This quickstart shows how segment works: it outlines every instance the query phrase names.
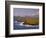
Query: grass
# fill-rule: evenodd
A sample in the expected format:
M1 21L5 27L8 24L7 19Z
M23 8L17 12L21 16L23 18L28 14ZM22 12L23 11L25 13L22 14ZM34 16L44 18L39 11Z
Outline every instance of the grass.
M38 25L39 23L39 19L34 19L36 18L32 19L33 18L29 19L25 19L24 24L34 25Z

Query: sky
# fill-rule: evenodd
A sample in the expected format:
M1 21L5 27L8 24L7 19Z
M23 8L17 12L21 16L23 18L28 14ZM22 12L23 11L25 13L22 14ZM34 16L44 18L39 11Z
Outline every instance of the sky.
M14 16L23 16L21 17L26 16L32 16L39 15L39 9L35 9L27 8L14 8L13 11Z

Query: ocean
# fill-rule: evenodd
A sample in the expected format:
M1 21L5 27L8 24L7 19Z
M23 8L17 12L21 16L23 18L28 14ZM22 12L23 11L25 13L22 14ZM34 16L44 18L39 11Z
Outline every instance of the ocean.
M14 30L18 30L25 29L39 29L39 25L25 25L21 23L23 22L17 22L15 23L14 21L14 27L13 25L14 29Z

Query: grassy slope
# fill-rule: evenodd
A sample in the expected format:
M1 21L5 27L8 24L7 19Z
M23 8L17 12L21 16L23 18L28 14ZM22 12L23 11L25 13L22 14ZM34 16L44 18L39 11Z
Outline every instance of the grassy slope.
M38 25L39 23L39 19L37 18L28 18L20 17L16 17L17 20L20 21L24 22L24 24L33 25Z
M39 19L35 19L34 17L34 19L32 18L30 19L25 19L24 24L35 25L39 24Z

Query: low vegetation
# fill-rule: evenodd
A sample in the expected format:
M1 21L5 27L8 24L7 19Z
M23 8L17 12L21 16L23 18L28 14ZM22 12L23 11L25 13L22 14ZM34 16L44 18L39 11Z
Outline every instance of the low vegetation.
M38 25L39 23L39 19L35 19L34 17L34 19L32 18L30 19L25 19L24 24L34 25Z

